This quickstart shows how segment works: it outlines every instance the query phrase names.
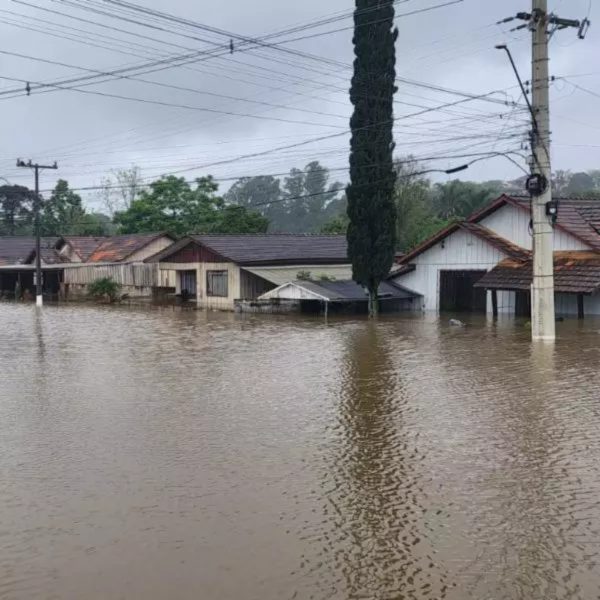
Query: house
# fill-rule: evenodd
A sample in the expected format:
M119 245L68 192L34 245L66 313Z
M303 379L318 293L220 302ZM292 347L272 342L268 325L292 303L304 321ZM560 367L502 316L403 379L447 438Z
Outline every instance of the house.
M289 310L298 310L304 312L339 312L366 313L368 309L368 294L364 288L352 280L330 281L315 281L297 280L288 282L260 296L257 308L266 307L268 312L269 304L277 307L283 304ZM418 294L390 281L384 281L379 285L378 294L381 312L395 312L414 309L413 303L419 298Z
M74 236L41 238L41 256L43 294L50 296L75 297L87 295L87 284L100 278L110 277L122 286L123 292L133 297L148 297L175 286L175 273L160 269L155 265L143 263L144 259L173 244L174 240L169 234L136 234L107 237ZM33 294L35 282L36 242L34 236L0 237L0 292L9 296L14 295L16 289Z
M530 222L530 198L502 195L463 222L452 224L425 241L402 258L392 271L391 280L423 295L420 309L426 311L465 311L527 315L530 311L529 285L530 281L532 240ZM557 286L557 312L563 314L578 314L578 295L585 295L585 311L589 314L600 314L600 299L582 279L591 276L593 269L584 270L581 264L592 265L597 252L600 256L600 199L558 198L559 210L554 237L557 267L565 278L567 273L578 282L574 287ZM494 275L485 276L494 269Z
M35 281L35 269L34 264L36 249L36 238L32 236L9 236L0 238L0 295L14 297L15 290L19 290L24 293L34 295ZM59 238L55 237L42 237L41 242L41 251L45 293L57 294L60 287L60 270L53 268L56 264L61 262L54 250Z
M175 273L160 269L155 265L144 263L145 259L173 245L175 239L167 233L151 233L149 234L130 234L99 238L71 236L61 238L57 245L58 255L69 259L69 263L65 265L62 286L62 293L65 298L81 297L87 294L87 285L95 280L107 277L112 279L121 285L123 293L131 297L152 297L175 286Z
M254 299L297 276L301 271L306 276L317 278L324 276L346 279L352 275L347 255L347 245L345 236L331 235L284 234L262 234L228 235L209 234L188 236L147 260L151 263L158 263L160 270L176 271L176 293L184 298L194 299L199 306L206 308L233 310L237 301Z

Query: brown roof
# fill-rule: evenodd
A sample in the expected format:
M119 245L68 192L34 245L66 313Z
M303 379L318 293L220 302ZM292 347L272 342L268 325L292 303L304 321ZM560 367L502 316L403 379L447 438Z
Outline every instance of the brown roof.
M152 233L148 234L131 234L115 236L106 239L98 245L89 257L87 262L120 262L125 260L134 253L142 249L157 239L167 234L162 233Z
M555 291L560 293L593 294L600 289L600 253L589 251L563 251L554 253L555 274ZM501 290L530 290L532 279L532 260L521 261L510 258L502 261L474 285L476 287Z
M0 237L0 265L5 265L24 264L34 256L36 243L34 236L7 236L5 237ZM58 240L56 237L45 237L41 239L42 257L44 257L44 253L49 252L53 250Z
M600 250L600 198L554 197L559 203L558 217L556 227L570 234L595 250ZM504 194L470 216L468 222L477 223L506 204L510 204L523 210L530 211L530 197L509 196Z
M148 262L160 261L192 242L204 247L226 260L242 265L332 264L348 264L346 236L340 235L284 234L254 234L232 235L207 234L205 235L193 235L183 239L169 248L148 259Z
M70 245L83 262L86 262L97 247L103 242L108 239L106 236L102 236L98 237L94 236L67 236L62 238Z
M425 241L403 257L399 262L401 264L408 264L417 256L434 246L445 238L459 230L463 230L472 234L485 241L508 256L519 259L527 259L531 254L526 250L500 236L491 230L483 226L476 223L466 222L461 223L454 223L443 229L436 234Z

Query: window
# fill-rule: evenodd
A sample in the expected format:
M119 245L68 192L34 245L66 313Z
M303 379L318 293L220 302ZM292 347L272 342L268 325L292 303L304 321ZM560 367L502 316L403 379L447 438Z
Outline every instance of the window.
M207 296L212 297L228 297L228 270L221 270L219 271L213 270L211 271L207 271L206 278L207 276Z

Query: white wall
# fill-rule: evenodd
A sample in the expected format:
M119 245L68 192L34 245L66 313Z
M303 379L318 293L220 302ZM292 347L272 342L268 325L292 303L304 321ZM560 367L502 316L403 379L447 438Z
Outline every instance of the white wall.
M517 207L507 204L482 220L481 219L480 224L521 247L530 250L532 249L532 238L529 232L529 228L530 216L528 212ZM585 250L590 248L588 246L571 235L559 229L555 229L554 242L554 249L559 251L562 250Z
M486 242L470 233L463 230L458 230L428 250L416 257L412 264L416 265L415 271L395 278L398 283L423 295L421 309L428 311L437 311L439 304L439 294L440 270L490 270L507 256ZM510 297L505 298L499 298L499 307L503 308L502 312L510 312ZM488 293L488 310L491 310L490 302ZM511 305L514 311L514 297Z

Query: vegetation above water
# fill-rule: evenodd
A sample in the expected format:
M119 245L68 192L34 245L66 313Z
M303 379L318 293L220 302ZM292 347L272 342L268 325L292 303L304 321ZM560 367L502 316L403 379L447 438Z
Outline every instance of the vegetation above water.
M101 278L94 281L88 285L88 295L92 298L98 301L107 301L111 303L120 300L121 285L116 282L110 277L104 277L106 278Z

